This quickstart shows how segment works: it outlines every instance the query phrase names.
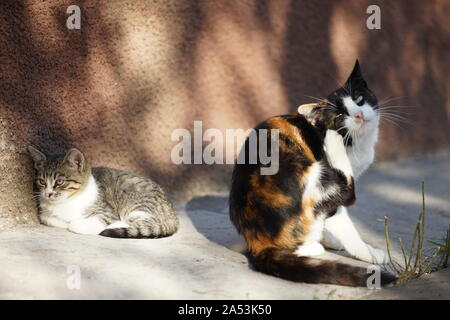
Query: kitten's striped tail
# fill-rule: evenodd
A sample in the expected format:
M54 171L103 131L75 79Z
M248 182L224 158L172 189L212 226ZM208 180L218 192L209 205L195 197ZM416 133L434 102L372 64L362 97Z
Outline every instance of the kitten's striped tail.
M107 237L118 238L161 238L170 236L175 233L178 229L179 224L178 219L171 219L170 221L166 221L162 224L156 224L153 222L142 220L137 220L130 223L128 227L108 228L102 231L99 235Z
M255 255L250 255L250 261L256 270L285 279L297 282L335 284L340 285L360 287L366 287L368 278L372 274L368 274L366 268L349 265L342 263L307 257L299 257L294 254L294 250L274 248L267 248ZM381 275L380 284L385 285L398 279L393 275L381 270L380 277Z

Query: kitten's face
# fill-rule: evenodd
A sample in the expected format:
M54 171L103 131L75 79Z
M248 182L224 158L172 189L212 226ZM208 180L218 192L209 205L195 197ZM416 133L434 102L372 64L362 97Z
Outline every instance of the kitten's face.
M368 87L362 75L361 70L357 61L353 70L345 85L329 95L326 101L319 103L317 107L313 109L310 116L317 126L323 130L330 129L337 130L345 139L346 145L351 145L355 141L365 136L376 133L379 123L378 101L376 97Z
M35 180L35 184L39 194L40 200L52 203L63 201L73 196L84 187L87 182L89 177L90 169L86 164L84 157L81 152L75 149L71 149L66 155L60 156L47 156L33 147L29 147L29 151L34 161L34 165L36 170Z

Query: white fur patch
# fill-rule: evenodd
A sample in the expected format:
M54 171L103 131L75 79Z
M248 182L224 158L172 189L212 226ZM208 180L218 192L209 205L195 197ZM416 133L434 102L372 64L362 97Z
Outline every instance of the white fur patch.
M322 241L321 239L322 246L323 244L325 248L333 250L343 250L344 248L342 244L328 231L327 231L325 227L323 234Z
M327 157L329 162L332 167L340 170L348 177L353 176L353 170L349 158L348 158L346 149L343 142L343 138L337 131L331 130L327 130L324 144Z
M335 215L325 220L325 228L328 233L329 231L334 238L344 247L347 252L358 259L372 263L387 263L389 260L387 253L380 249L376 249L365 243L361 238L348 215L347 208L341 206Z
M307 182L304 188L303 199L312 199L318 201L323 197L323 191L321 187L320 180L322 168L320 162L315 162L309 167L308 171Z
M378 134L378 130L375 131L377 132L372 135L364 137L359 140L353 139L353 146L347 148L347 153L353 169L355 179L359 177L374 161L374 148Z
M312 241L314 242L309 242L304 244L304 245L298 247L294 253L295 255L300 256L315 256L323 254L325 251L324 247L318 242L316 241Z
M71 221L68 227L69 231L79 234L92 235L96 235L98 234L105 229L105 225L101 220L94 216L95 217L75 219Z
M98 187L93 176L91 175L85 188L77 194L69 198L55 202L46 201L45 199L41 199L40 205L42 209L41 219L46 219L49 223L50 226L61 227L61 224L51 224L56 219L48 219L46 218L53 217L63 221L70 222L78 219L82 219L87 209L93 205L97 199L98 195Z
M126 222L122 221L117 221L115 222L114 222L110 224L106 227L106 229L110 229L123 228L129 228L129 226Z
M43 214L42 214L40 215L39 216L40 222L45 225L50 226L66 229L68 228L69 222L59 219L59 218Z
M133 211L129 214L128 219L137 220L147 220L152 219L152 215L147 212L138 210L134 211Z
M323 235L324 225L324 215L320 214L318 215L317 215L313 223L311 224L310 231L307 236L303 239L305 244L312 242L318 242L322 239Z
M367 169L374 160L374 148L378 139L379 125L379 114L374 110L372 106L366 103L359 107L350 97L343 97L343 103L350 115L345 119L345 126L351 134L352 140L352 146L347 146L347 154L353 169L353 177L356 179ZM366 121L364 122L356 121L354 116L358 111L362 112Z

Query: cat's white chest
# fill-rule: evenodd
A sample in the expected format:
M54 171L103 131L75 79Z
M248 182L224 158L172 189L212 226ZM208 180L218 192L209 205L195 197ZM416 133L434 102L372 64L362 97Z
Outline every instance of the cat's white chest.
M350 149L351 150L347 150L347 152L349 159L351 163L354 174L354 178L357 178L373 163L374 159L374 151L375 150L371 149L364 150L364 152L360 151L358 152L354 152Z
M42 215L49 217L54 217L69 223L70 222L77 219L83 218L87 210L94 204L98 197L98 187L92 175L88 181L87 186L78 194L70 198L57 203L41 202Z

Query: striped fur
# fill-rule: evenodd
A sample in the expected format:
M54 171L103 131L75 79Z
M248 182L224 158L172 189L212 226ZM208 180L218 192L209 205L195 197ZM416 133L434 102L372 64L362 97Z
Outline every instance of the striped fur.
M161 187L150 179L120 170L102 167L90 168L82 153L76 149L72 149L64 156L48 156L33 147L29 147L29 151L33 158L36 171L35 184L39 201L39 216L42 223L47 225L64 228L76 233L85 234L99 234L103 236L122 238L157 238L169 236L176 232L179 224L177 215Z

